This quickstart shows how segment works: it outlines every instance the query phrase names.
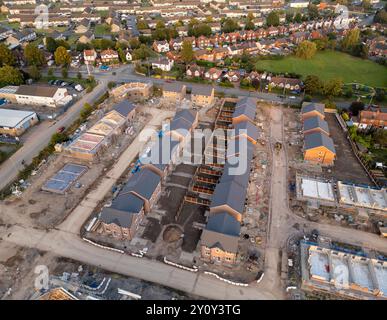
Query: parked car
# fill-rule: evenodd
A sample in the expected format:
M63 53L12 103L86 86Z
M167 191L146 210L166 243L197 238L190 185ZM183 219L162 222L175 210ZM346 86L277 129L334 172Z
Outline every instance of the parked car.
M85 89L79 84L78 84L73 88L79 92L83 91Z
M57 129L57 133L62 133L65 129L65 127L63 126Z

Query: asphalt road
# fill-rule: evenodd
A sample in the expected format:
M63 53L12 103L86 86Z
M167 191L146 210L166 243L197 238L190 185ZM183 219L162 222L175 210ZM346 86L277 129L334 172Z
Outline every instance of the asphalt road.
M78 117L81 110L86 102L92 104L107 90L107 84L102 78L97 87L90 93L84 96L72 106L51 125L44 124L40 124L37 130L26 139L22 147L0 166L0 190L4 188L16 178L18 173L21 169L23 167L22 162L24 160L26 164L31 163L32 159L39 154L39 152L47 146L53 134L62 126L67 127L71 125Z

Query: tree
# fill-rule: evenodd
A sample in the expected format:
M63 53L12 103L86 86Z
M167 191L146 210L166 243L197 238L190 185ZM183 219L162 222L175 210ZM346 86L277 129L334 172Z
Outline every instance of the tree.
M337 79L333 79L325 83L323 87L323 94L330 97L334 97L338 96L342 94L343 81L341 79L335 78Z
M129 41L129 45L131 49L136 49L140 47L141 43L137 38L131 38Z
M61 46L62 47L58 47L54 54L55 61L57 65L69 65L71 61L71 55L67 52L66 48Z
M124 52L122 48L118 48L117 52L122 63L126 63L127 62L126 58L126 54Z
M188 35L198 37L202 35L205 36L210 36L212 33L211 27L208 25L204 23L199 23L201 24L190 25L188 31Z
M280 23L279 15L278 12L274 11L271 11L267 17L266 22L267 25L270 26L278 26Z
M54 53L58 47L57 42L51 37L46 37L46 47L47 51L48 51L52 53Z
M139 20L137 23L137 28L138 30L149 29L149 26L145 20Z
M377 23L386 24L387 22L387 13L386 9L384 9L379 11L375 14L374 18L374 22Z
M343 50L349 50L359 42L360 32L361 31L357 28L355 29L349 30L342 40L341 45Z
M305 40L301 42L296 49L295 54L298 57L304 59L311 59L315 54L317 50L317 48L316 44L310 41L306 40Z
M182 45L181 53L181 57L183 61L187 63L191 62L194 58L194 54L192 46L192 43L189 41L185 40Z
M153 55L153 51L145 45L144 44L140 44L142 45L137 49L135 49L132 53L133 60L143 60Z
M4 65L13 66L15 63L15 59L13 54L12 53L4 43L0 44L0 66L6 66Z
M369 50L368 46L362 43L359 43L355 45L352 50L352 54L355 56L361 57L362 59L366 59L368 58Z
M285 18L287 23L289 23L293 22L293 18L294 16L293 12L286 12L286 16Z
M2 86L13 85L18 86L16 85L21 85L24 81L23 82L23 77L20 71L17 69L11 66L6 65L2 67L0 67L0 85Z
M50 78L51 76L52 78L54 71L52 68L49 68L47 72L47 74Z
M240 29L240 27L237 21L231 18L228 18L224 20L222 27L222 32L228 33L233 32Z
M303 22L302 21L302 16L300 12L298 12L295 16L294 18L294 22L299 23Z
M61 69L61 73L63 78L67 78L68 76L68 71L66 67L64 67Z
M24 56L26 60L29 65L33 65L39 67L45 64L45 57L43 51L37 48L37 46L31 43L25 47L24 52Z
M76 51L81 52L83 52L85 50L89 50L93 47L88 43L82 43L78 42L76 46Z
M381 129L377 129L373 134L373 136L374 142L382 146L387 146L387 130Z
M32 78L34 80L39 80L41 78L41 74L37 66L35 65L31 65L28 70L28 73L31 79Z
M81 72L79 72L77 73L77 77L80 81L82 79L82 75Z
M64 47L68 50L72 48L71 47L69 43L65 40L61 39L57 39L59 40L56 40L57 47L61 47L60 46Z
M93 111L93 107L88 103L85 103L81 111L80 112L80 117L85 120L92 112Z
M317 94L321 91L322 87L322 83L318 76L314 75L308 75L305 79L304 83L305 87L305 91L310 94Z
M360 111L364 110L364 103L360 101L355 101L353 102L352 102L349 108L353 116L358 116Z
M164 21L160 20L158 20L156 24L156 29L165 29L166 26L165 25Z
M371 8L371 4L370 0L362 0L362 6L365 10L369 10Z
M316 5L311 3L308 6L308 15L311 20L315 20L316 19L319 17L318 9Z

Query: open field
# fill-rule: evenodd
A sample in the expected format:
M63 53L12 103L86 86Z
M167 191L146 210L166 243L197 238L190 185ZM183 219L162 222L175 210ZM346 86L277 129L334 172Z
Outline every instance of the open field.
M318 52L311 60L305 60L291 56L278 60L261 60L257 62L256 66L258 70L265 70L275 72L281 72L296 73L305 77L308 75L318 75L323 80L327 80L338 77L343 79L344 83L357 82L376 87L387 87L387 68L371 61L353 57L344 53L333 51L326 51L324 52Z

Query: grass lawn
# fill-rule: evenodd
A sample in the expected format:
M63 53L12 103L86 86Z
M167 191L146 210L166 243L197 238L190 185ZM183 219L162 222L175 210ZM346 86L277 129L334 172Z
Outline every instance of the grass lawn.
M335 51L318 52L311 60L306 60L291 56L278 60L261 60L256 63L257 69L275 72L281 72L296 73L305 77L308 75L316 75L325 81L330 79L340 77L345 83L356 82L369 85L375 87L387 87L387 68L369 60L365 60L351 56L347 54Z
M97 24L95 27L95 28L94 32L96 36L107 35L111 34L111 27L106 24Z

